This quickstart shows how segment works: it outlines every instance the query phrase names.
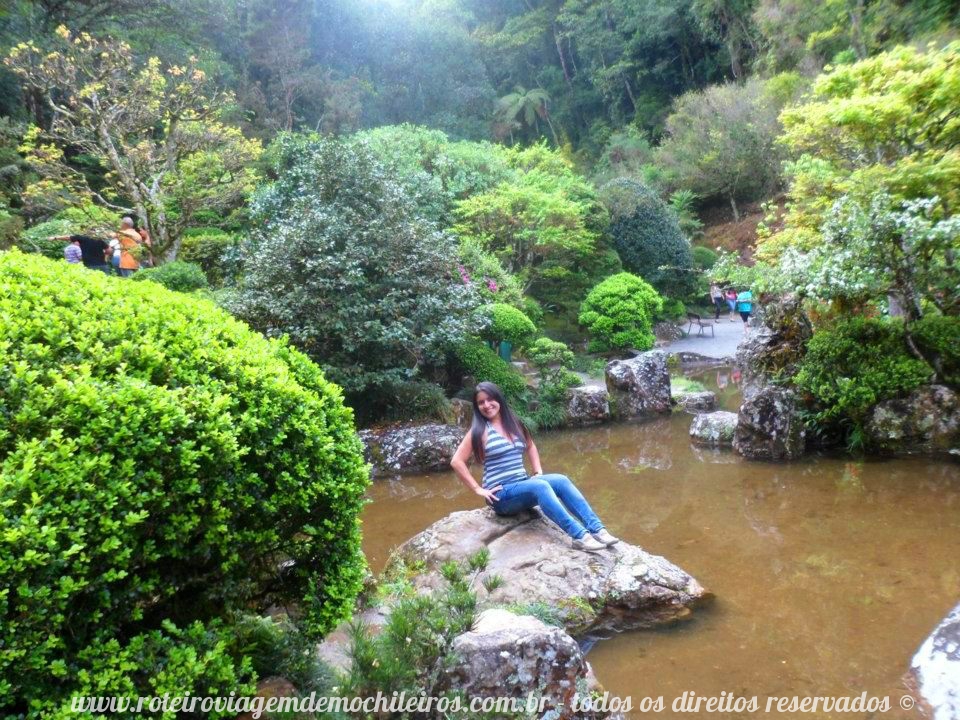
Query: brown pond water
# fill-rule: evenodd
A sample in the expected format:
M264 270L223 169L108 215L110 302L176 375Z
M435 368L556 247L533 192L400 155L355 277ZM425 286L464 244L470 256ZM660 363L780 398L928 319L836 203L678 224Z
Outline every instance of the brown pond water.
M632 697L635 708L643 697L663 696L666 708L651 717L917 718L917 711L902 712L903 676L917 647L960 598L960 464L922 460L865 461L846 458L815 457L791 464L747 462L730 452L693 448L687 439L691 416L681 413L648 423L539 434L537 440L545 470L563 472L576 481L613 534L677 563L717 596L713 605L695 612L692 620L660 630L623 633L595 642L587 655L602 683L613 695ZM381 570L391 549L452 511L480 507L477 497L464 490L451 472L374 483L364 515L364 549L373 571ZM868 697L889 696L893 708L887 713L763 712L767 696L858 696L864 691ZM760 711L740 713L673 712L670 704L687 690L703 696L759 697ZM729 376L713 369L700 378L713 390ZM722 391L724 406L736 407L736 388L731 384Z

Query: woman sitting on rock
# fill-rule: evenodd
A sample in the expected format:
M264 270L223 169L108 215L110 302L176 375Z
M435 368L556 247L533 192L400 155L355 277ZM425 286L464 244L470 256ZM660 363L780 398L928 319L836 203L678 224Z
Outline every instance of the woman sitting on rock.
M574 549L596 552L618 542L605 528L584 497L566 476L559 474L543 474L538 451L528 430L509 408L499 387L492 382L481 382L476 386L473 397L473 423L451 460L451 466L465 486L484 499L498 515L512 515L536 506L572 538ZM483 466L482 486L478 486L466 465L471 455ZM524 451L529 454L535 474L528 476L524 464Z

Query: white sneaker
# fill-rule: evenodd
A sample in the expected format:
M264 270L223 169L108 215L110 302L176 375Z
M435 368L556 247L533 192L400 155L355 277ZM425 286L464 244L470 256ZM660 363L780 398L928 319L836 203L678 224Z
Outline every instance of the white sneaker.
M591 533L593 538L605 546L610 546L620 541L619 539L612 535L606 529L602 529L595 533Z
M603 550L607 547L595 539L591 534L587 533L582 538L572 540L572 547L575 549L590 552L598 552Z

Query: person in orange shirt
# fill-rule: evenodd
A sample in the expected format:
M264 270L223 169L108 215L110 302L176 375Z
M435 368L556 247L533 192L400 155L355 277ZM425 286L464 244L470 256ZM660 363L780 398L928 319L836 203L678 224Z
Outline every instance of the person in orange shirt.
M119 272L122 277L129 277L140 268L140 264L134 254L140 246L142 240L140 235L134 228L134 223L131 217L124 217L121 221L121 230L113 235L120 243L121 250Z

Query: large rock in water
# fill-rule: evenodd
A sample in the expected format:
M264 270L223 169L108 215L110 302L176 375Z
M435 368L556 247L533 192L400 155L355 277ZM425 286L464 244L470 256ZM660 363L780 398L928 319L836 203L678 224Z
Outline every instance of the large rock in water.
M735 413L724 411L716 411L716 412L697 414L693 421L689 433L692 441L698 444L714 446L732 446L739 416Z
M921 646L913 658L910 671L916 686L917 693L926 705L931 709L934 720L960 720L960 603L947 616Z
M532 696L534 716L540 718L545 710L551 717L580 719L610 717L588 711L572 711L577 694L583 697L595 682L578 643L561 628L550 626L531 616L515 614L503 609L488 609L479 614L471 631L458 636L452 644L453 665L444 672L444 690L461 690L469 698L514 698L525 701Z
M371 463L373 477L444 470L448 470L450 461L464 435L464 430L454 425L426 424L391 428L384 431L362 430L359 435L364 445L366 460Z
M689 615L691 605L709 596L695 579L662 557L651 555L638 547L622 542L597 554L573 550L569 536L533 510L502 518L489 509L453 512L399 547L391 558L386 574L399 562L416 569L411 581L419 591L430 591L445 586L439 567L450 559L464 563L482 548L489 550L489 562L475 585L481 606L488 605L543 603L556 610L566 629L576 634L596 629L620 630L637 627L649 627ZM503 584L487 592L483 579L499 575Z
M599 424L610 420L611 412L606 388L601 386L588 385L571 388L567 391L567 424L572 427L578 427Z
M956 392L945 386L934 385L920 387L905 398L884 401L872 409L865 425L868 446L877 450L898 454L931 453L946 453L960 455L960 399Z
M610 396L611 414L618 419L644 418L671 412L671 389L666 354L661 351L649 351L627 360L614 360L607 364L605 373L607 390Z
M678 391L672 393L672 400L677 406L690 413L707 413L716 410L716 394L711 391Z
M805 353L807 344L813 333L812 325L804 313L801 300L795 296L786 296L778 301L761 306L755 306L756 314L751 319L751 328L737 347L736 362L742 373L741 392L747 401L768 384L770 373L776 373L783 378L791 377L795 372L798 363Z
M773 386L766 386L756 392L740 406L732 445L737 453L749 459L764 460L791 460L799 458L806 449L806 432L801 418L795 394L790 390Z

